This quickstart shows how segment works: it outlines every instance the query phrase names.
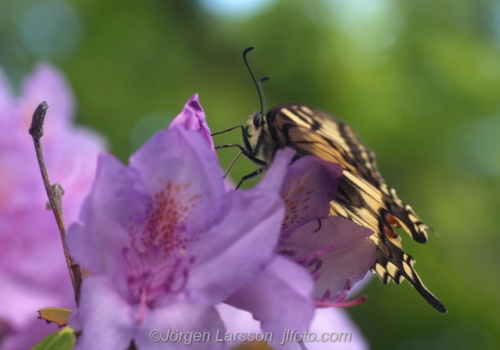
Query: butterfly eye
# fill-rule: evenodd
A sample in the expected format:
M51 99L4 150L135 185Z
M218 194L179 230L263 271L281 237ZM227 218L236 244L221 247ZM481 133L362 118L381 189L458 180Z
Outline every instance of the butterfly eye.
M253 119L253 123L254 127L258 128L260 126L263 115L260 113L259 113L255 115Z

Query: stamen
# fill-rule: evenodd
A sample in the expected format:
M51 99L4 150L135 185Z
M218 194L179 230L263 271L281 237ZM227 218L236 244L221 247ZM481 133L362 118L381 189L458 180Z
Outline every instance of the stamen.
M146 288L144 287L141 288L140 300L139 315L138 319L138 323L142 323L144 319L146 314L147 302L147 295Z
M292 250L287 249L283 249L277 252L277 253L282 255L292 257L297 255L297 252Z
M317 258L314 258L318 260L316 262L315 260L315 265L314 269L309 272L314 275L314 274L318 273L318 272L321 268L323 264L323 261Z
M183 291L187 284L189 272L193 260L191 258L183 267L181 264L177 265L175 269L172 273L170 278L169 279L169 285L165 287L169 293L173 294L177 294ZM180 266L182 266L182 269L180 279L181 283L180 284L177 288L174 288L174 284L179 281L179 278L174 278ZM179 259L179 263L180 261L182 259Z
M360 304L364 302L368 299L367 296L363 296L359 298L351 301L345 302L327 302L315 300L315 304L317 308L330 307L340 307L345 308L355 306Z
M315 252L305 255L301 257L295 258L295 261L300 264L304 263L306 261L311 258L315 258L323 254L325 254L335 249L335 247L334 245L330 245L326 247Z
M331 290L327 290L322 298L315 298L315 301L322 302L336 302L336 303L344 301L347 297L349 292L349 289L344 289L340 294L333 296L331 296Z

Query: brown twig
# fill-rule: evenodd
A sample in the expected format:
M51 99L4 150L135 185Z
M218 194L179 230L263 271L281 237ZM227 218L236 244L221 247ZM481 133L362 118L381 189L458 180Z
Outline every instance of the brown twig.
M29 129L29 134L32 136L39 166L51 208L56 220L60 233L65 257L74 290L76 304L79 305L80 294L80 290L82 279L82 271L80 267L70 256L68 252L66 240L66 232L63 215L62 206L62 195L64 192L61 186L58 184L51 185L45 164L40 140L43 135L43 126L48 107L48 104L44 101L38 105L34 112L31 125Z

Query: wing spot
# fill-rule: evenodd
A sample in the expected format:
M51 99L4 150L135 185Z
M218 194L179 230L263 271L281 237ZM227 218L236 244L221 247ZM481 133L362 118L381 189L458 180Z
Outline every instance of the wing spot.
M396 275L398 271L398 270L397 266L393 263L389 261L387 263L386 269L393 279L395 279Z
M413 271L409 264L405 261L403 261L403 267L404 269L406 274L413 279L414 277Z
M382 280L384 276L386 271L384 267L380 264L378 262L375 266L376 273L380 276L380 277Z

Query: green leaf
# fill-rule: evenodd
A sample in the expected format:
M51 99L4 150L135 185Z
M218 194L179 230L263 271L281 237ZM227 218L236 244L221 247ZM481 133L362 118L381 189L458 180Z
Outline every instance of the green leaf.
M69 327L65 327L65 328L57 332L50 335L44 339L39 343L30 350L72 350L74 346L76 341L73 330Z

